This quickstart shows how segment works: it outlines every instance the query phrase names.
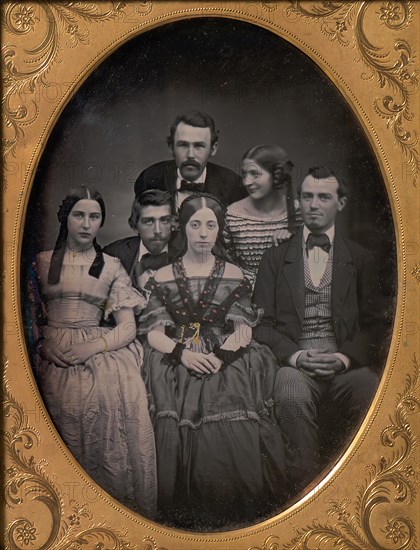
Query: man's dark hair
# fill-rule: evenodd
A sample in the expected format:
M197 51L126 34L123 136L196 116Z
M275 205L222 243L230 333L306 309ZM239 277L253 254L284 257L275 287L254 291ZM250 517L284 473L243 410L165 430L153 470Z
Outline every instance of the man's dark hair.
M167 138L167 143L170 148L173 149L174 143L174 136L178 125L182 122L191 126L203 128L209 128L211 133L211 144L212 146L218 142L219 136L219 132L216 128L213 118L209 115L203 112L197 110L193 110L177 116L171 126L169 135Z
M330 177L334 177L337 180L338 184L337 194L339 198L343 197L348 196L348 187L346 183L340 178L335 174L333 170L326 166L316 166L318 167L313 167L308 170L308 175L310 175L315 179L325 179ZM300 197L302 182L300 182L297 192Z
M172 196L166 191L156 189L153 189L142 192L139 196L136 195L133 202L131 214L128 221L131 228L135 231L137 231L137 227L141 214L141 208L148 206L162 206L169 205L171 214L173 217L175 214L175 205Z

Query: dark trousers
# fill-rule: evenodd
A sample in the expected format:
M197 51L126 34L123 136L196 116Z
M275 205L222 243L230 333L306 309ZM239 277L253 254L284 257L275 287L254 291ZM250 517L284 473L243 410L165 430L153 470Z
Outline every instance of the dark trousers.
M328 403L328 411L333 411L334 417L328 419L330 426L332 420L338 429L346 430L350 427L356 427L367 410L377 386L378 378L369 367L356 368L335 376L332 380L322 381L311 378L296 368L282 367L278 372L276 379L275 398L275 413L285 441L286 451L286 474L290 482L291 492L295 494L316 477L323 465L323 450L320 450L320 432L325 428L319 424L321 406ZM333 409L329 405L335 405Z

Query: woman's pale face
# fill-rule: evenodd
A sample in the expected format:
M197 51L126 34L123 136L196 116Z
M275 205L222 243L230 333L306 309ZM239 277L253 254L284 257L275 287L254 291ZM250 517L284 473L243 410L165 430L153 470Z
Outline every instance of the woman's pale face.
M207 207L203 207L194 213L186 224L186 235L188 243L188 250L196 254L206 256L211 253L218 237L219 227L214 211Z
M86 249L92 244L100 229L102 220L102 214L100 206L97 201L89 199L80 199L73 207L67 219L68 237L68 244L75 249Z
M270 173L252 159L243 159L241 168L242 182L250 197L255 200L261 199L270 194L273 190L272 178Z

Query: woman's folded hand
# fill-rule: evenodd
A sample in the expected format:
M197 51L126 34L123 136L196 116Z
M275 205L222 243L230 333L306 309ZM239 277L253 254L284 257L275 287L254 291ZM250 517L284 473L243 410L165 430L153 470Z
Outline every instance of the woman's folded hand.
M221 366L221 361L212 354L206 354L192 351L184 349L181 356L181 361L184 367L188 369L196 372L202 374L209 374L217 372Z
M65 350L64 349L64 353L66 360L70 362L70 365L74 365L81 364L85 363L90 357L96 353L100 352L100 345L94 342L80 342L82 343L74 344Z
M217 373L222 368L223 364L222 360L215 355L214 353L211 353L207 356L209 360L213 365L213 373Z
M42 358L49 362L54 363L59 366L65 368L73 365L65 351L60 348L57 344L46 339L42 343L40 350Z

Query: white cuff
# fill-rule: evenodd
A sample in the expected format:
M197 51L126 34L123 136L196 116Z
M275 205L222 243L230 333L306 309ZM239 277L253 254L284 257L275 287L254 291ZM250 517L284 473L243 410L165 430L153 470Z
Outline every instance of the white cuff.
M297 360L299 356L304 350L298 350L298 351L291 355L287 360L288 365L292 367L297 368Z
M335 352L334 355L343 363L345 367L345 371L348 371L350 367L350 363L351 361L349 357L344 354L337 352Z

